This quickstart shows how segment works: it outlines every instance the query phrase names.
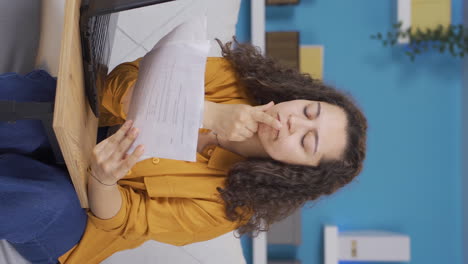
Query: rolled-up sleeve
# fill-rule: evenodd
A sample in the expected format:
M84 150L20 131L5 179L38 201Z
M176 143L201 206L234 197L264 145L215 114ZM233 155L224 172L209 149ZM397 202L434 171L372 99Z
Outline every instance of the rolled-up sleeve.
M238 80L230 62L224 58L209 57L207 61L205 76L205 99L216 103L235 104L245 104L249 103L244 89Z
M90 220L97 228L114 233L126 239L141 239L142 237L178 246L184 245L199 241L211 239L236 228L235 223L228 221L224 215L224 208L223 204L215 201L200 199L176 198L160 197L160 198L149 197L145 191L136 191L128 187L118 187L122 194L123 203L121 208L117 215L110 219L103 220L96 217L90 213Z
M141 59L140 58L132 62L129 62L118 65L106 78L105 85L101 94L101 108L100 126L110 126L123 123L126 118L126 114L123 107L123 100L127 95L130 87L131 87L136 83L138 76L139 66Z

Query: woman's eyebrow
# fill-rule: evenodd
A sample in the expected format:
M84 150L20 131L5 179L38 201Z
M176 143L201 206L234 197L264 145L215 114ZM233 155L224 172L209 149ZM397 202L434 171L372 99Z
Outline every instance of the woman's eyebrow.
M315 141L315 145L313 155L315 155L317 151L319 140L319 136L317 132L318 131L314 131Z
M315 138L314 156L316 153L318 148L319 140L319 136L316 130L314 134ZM321 104L322 103L318 102L316 118L320 116L321 110Z
M321 110L321 104L319 101L318 104L317 109L318 107L316 117L320 116Z

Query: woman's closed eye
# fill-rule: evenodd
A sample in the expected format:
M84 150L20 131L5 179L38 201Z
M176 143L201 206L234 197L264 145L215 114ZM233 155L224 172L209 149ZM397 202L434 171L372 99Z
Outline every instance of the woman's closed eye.
M306 133L305 134L301 139L301 146L305 149L306 149L305 145L305 141L307 137L311 132L310 131Z
M320 102L317 102L316 112L313 118L311 118L309 114L308 113L308 109L310 109L311 104L306 105L303 110L304 116L309 119L314 119L318 118L320 116L321 112L321 106ZM301 139L301 145L305 150L305 140L307 135L312 132L308 131L310 132L305 133L304 135ZM314 153L316 152L317 148L318 139L318 135L316 131L315 133L315 144Z
M306 138L309 134L313 134L310 136L313 136L314 140L315 141L310 141L313 139L310 139L308 144L308 148L311 148L312 154L314 154L317 152L318 140L318 133L317 133L313 131L308 131L301 139L301 145L303 149L307 152L308 151L305 146L305 142Z
M306 105L303 110L304 116L309 119L314 119L319 117L321 112L321 106L320 102L317 102L317 105L315 114L312 118L311 116L308 112L308 109L310 109L311 104Z
M304 116L309 119L310 119L309 114L308 116L307 110L309 105L306 105L303 110Z

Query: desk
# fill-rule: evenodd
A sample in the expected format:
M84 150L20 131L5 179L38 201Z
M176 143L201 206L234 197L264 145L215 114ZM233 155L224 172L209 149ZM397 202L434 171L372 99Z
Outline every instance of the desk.
M89 165L91 153L96 143L98 120L94 115L88 103L85 95L81 46L79 29L80 9L81 0L67 0L65 4L64 13L64 21L60 49L60 56L58 68L58 75L54 114L53 127L71 178L81 203L82 207L87 208L88 204L86 189L87 179L86 174L86 170Z

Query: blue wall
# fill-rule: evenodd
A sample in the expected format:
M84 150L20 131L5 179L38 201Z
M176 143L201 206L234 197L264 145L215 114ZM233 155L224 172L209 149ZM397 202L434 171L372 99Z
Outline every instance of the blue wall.
M322 264L322 227L326 224L336 224L342 230L378 229L408 234L411 238L412 264L462 263L461 238L461 158L460 153L462 65L460 60L437 54L430 54L418 57L413 64L396 48L385 48L379 43L370 39L370 35L377 32L386 32L396 20L396 0L366 0L348 1L326 0L302 0L298 6L267 7L267 31L300 31L300 44L325 45L324 81L352 93L367 115L369 123L368 155L364 171L357 180L334 195L312 204L313 208L303 209L303 241L297 252L297 258L306 264ZM237 28L239 41L250 41L250 1L243 0ZM462 23L462 0L452 0L452 23ZM248 259L251 253L247 252Z
M468 263L468 192L465 190L468 190L468 161L468 139L468 94L468 74L463 74L462 81L462 130L461 158L462 168L461 166L462 175L461 173L462 181L462 226L463 230L462 235L463 242L462 244L462 248L463 256L462 254L463 263ZM465 27L468 27L468 5L466 0L463 6L463 23ZM462 70L464 73L468 72L468 57L463 61Z

